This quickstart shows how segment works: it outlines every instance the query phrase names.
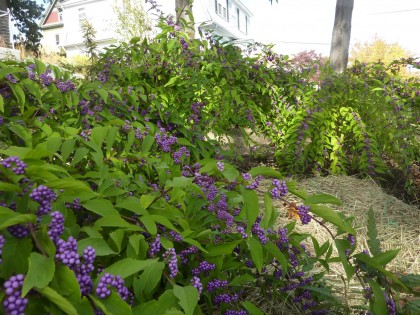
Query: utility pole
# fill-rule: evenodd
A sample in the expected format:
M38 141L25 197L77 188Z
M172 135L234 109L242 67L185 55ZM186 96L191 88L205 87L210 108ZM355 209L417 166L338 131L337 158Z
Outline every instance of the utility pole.
M334 25L333 29L331 46L330 55L330 63L332 68L335 73L342 73L346 69L348 61L349 49L350 38L351 32L351 27L352 13L354 4L354 0L337 0L336 4L336 8Z

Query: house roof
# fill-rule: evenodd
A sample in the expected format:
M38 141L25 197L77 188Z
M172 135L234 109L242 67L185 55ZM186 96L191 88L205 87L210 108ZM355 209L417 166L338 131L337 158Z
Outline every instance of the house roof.
M54 8L56 4L59 0L53 0L50 4L45 12L45 13L40 23L40 26L43 26L51 13Z

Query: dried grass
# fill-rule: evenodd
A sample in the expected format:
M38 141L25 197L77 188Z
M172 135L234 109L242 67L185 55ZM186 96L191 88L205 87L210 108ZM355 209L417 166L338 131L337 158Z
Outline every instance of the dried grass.
M401 249L398 255L386 268L392 272L397 273L420 273L420 208L411 206L396 198L387 194L371 179L360 179L350 176L329 176L327 177L315 177L298 180L298 188L306 190L308 194L327 193L335 196L343 202L342 206L329 205L334 209L342 212L347 216L354 216L354 225L358 233L357 253L367 248L367 214L369 207L373 208L377 225L378 235L383 251L397 248ZM352 281L347 285L341 280L345 273L341 265L337 263L331 265L331 271L325 277L327 283L333 287L333 291L348 305L362 304L360 293L363 289L357 281ZM332 238L325 229L314 221L304 226L300 224L295 225L297 231L310 234L318 240L320 244ZM287 209L279 202L274 202L274 206L279 210L280 215L276 223L278 227L283 226L291 221L287 216ZM265 180L262 184L263 192L269 188L271 181ZM289 201L300 202L298 198L290 197ZM266 314L277 314L277 312L269 312ZM307 247L311 247L310 241ZM281 313L287 310L283 309Z

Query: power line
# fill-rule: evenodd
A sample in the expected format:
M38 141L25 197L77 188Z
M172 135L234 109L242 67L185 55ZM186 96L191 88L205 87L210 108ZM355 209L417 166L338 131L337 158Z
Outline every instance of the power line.
M393 11L381 12L369 14L372 15L376 15L387 14L398 13L407 12L416 11L420 11L420 8L417 8L413 9L401 10Z
M322 45L330 45L330 43L324 43L310 42L306 42L288 41L278 41L274 40L258 39L253 39L257 42L265 41L266 42L278 43L295 44L305 44Z

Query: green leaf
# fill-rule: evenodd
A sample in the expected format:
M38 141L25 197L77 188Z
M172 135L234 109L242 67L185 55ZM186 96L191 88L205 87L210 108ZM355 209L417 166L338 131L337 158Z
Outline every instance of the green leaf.
M107 90L103 89L97 89L96 91L101 97L105 104L108 104L108 94Z
M142 145L142 152L146 153L149 152L155 140L156 139L152 136L148 135L149 136L144 137Z
M97 256L106 256L111 255L116 253L109 247L109 246L106 241L102 238L90 237L91 238L86 238L78 241L78 250L79 254L82 254L84 249L85 249L89 246L93 247L95 249L96 255Z
M206 248L206 249L208 253L203 255L207 257L211 257L223 255L227 255L232 253L234 249L238 244L242 242L242 240L238 240L233 242L228 242L221 244L211 245L207 247Z
M231 281L230 281L228 285L231 286L240 286L245 283L251 282L255 282L256 281L255 277L252 276L248 274L244 274L236 277Z
M194 311L199 299L199 295L198 291L195 287L191 286L183 287L176 285L173 287L173 291L174 295L178 298L180 304L186 315L193 315Z
M10 276L13 274L19 274L17 273L26 274L29 263L29 258L33 247L31 238L26 238L18 239L13 237L6 239L3 249L2 258L1 272L3 276Z
M75 273L66 266L62 264L57 264L55 273L54 278L50 286L60 294L66 297L73 302L77 302L81 300L81 296L79 283L76 277Z
M259 209L258 196L256 192L256 191L243 188L242 193L243 194L245 211L247 219L247 233L250 234L251 229L259 214Z
M140 198L140 204L143 209L147 209L155 200L156 198L156 196L150 195L142 195Z
M78 163L84 158L86 157L89 152L89 149L84 147L81 147L77 149L74 155L73 159L71 163L71 165L74 165Z
M119 275L124 279L132 275L137 273L142 270L156 263L156 259L140 260L130 258L126 258L116 262L107 268L103 271L115 275Z
M0 182L0 191L16 192L20 193L21 192L21 188L19 186L12 184Z
M20 108L21 113L23 113L24 109L25 101L25 94L23 90L19 85L15 84L9 84L9 85L13 92L17 100L18 104Z
M374 295L373 301L371 304L371 310L373 315L381 315L386 314L388 313L387 308L386 302L382 289L379 284L372 280L368 280L369 284L373 292L373 297Z
M375 215L373 210L371 206L368 211L367 228L367 235L368 239L367 242L370 252L375 256L379 255L381 252L381 245L378 236L376 224Z
M46 287L41 289L37 289L37 291L60 308L65 314L72 315L78 315L78 313L75 307L65 298L56 292L56 291L49 287Z
M407 289L405 285L392 273L383 268L375 259L375 258L370 257L364 253L360 253L353 256L353 257L362 262L382 273L384 275L391 279L397 284L401 286L402 288Z
M95 304L97 306L106 314L104 315L128 315L132 314L132 311L130 306L120 297L118 293L113 290L112 289L111 294L111 295L104 299L100 299L91 295L89 296L90 298Z
M41 91L39 85L37 84L33 81L29 79L24 79L21 81L26 88L31 92L40 103L42 103L41 98Z
M63 161L66 162L68 158L73 151L75 146L76 140L74 139L69 139L65 141L64 141L61 147L61 153Z
M378 255L374 256L375 261L382 266L385 266L397 256L400 250L401 249L394 249L396 250L391 250L381 253Z
M108 128L106 127L99 126L94 128L91 131L90 140L94 143L100 147L101 147L103 142L107 136Z
M36 287L40 289L44 288L50 283L54 276L55 270L55 265L53 257L47 257L37 253L33 251L29 259L29 269L27 274L25 277L22 290L22 296L25 296L32 288Z
M143 273L140 275L139 280L140 286L136 289L140 291L140 293L148 295L153 292L155 288L159 283L161 279L163 270L165 267L165 263L156 261L155 263L144 269Z
M49 181L48 183L48 187L52 189L62 189L66 190L67 193L72 192L76 193L81 192L91 192L91 190L89 186L84 182L77 180L73 178L61 178L61 179L53 181Z
M110 201L105 199L94 199L85 202L84 201L82 205L88 210L99 215L104 216L102 217L110 216L110 215L115 217L120 215L119 214L117 210L115 210L115 209Z
M284 255L277 246L276 244L271 241L268 241L264 246L277 260L280 264L282 268L282 272L283 276L286 275L288 268L288 264L286 259Z
M265 177L271 177L278 178L282 178L283 176L281 173L274 169L270 167L262 166L259 166L251 168L248 173L254 177L261 175Z
M116 214L104 214L102 218L98 219L94 224L95 227L122 227L131 228L131 227L135 229L140 230L141 228L135 225L133 225L124 220L120 215Z
M313 204L319 204L321 203L326 204L330 204L341 205L342 203L339 199L332 195L322 193L324 194L318 194L309 196L309 197L304 200L304 203L308 205Z
M267 229L273 215L273 204L271 194L268 192L267 191L264 195L264 200L265 210L263 218L260 224L263 228Z
M0 230L2 230L10 226L18 224L31 222L35 223L37 219L38 218L34 215L30 214L21 214L14 211L8 208L7 208L0 206Z
M342 230L346 232L351 234L356 235L356 233L353 227L351 227L348 223L344 221L338 212L326 206L318 205L310 205L310 211L314 214L323 219L335 225Z
M32 136L30 132L24 127L18 124L11 124L8 128L20 138L24 141L26 146L30 148L32 148Z
M0 94L0 110L3 114L4 112L4 100L2 96Z
M157 233L157 227L153 219L150 215L143 215L145 216L141 216L139 219L144 225L147 231L153 236L155 236Z
M248 239L248 245L252 259L257 269L260 273L263 266L264 259L263 254L263 248L259 240L258 240L254 237L252 237Z
M355 271L355 267L351 265L348 261L348 258L345 252L349 247L349 243L347 240L337 239L336 238L335 242L341 261L345 270L347 276L347 280L350 281Z
M149 213L144 209L142 208L140 203L140 199L135 197L130 197L126 198L122 201L118 203L117 203L115 207L125 209L133 212L139 215L146 215Z
M245 301L241 303L250 315L264 315L264 314L259 308L249 301Z

